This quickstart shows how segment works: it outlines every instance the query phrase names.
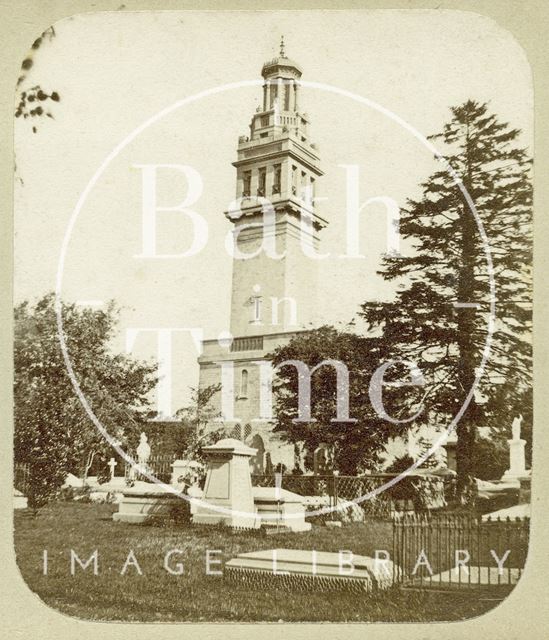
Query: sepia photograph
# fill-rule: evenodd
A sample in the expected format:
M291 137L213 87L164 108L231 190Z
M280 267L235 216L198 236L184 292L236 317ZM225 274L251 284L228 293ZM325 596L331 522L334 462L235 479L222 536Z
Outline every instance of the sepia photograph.
M55 22L28 44L14 95L13 440L14 549L24 583L46 606L76 619L109 622L427 623L471 620L492 610L508 598L524 574L530 539L533 415L533 80L526 52L511 33L481 14L454 10L373 10L107 11L79 13Z

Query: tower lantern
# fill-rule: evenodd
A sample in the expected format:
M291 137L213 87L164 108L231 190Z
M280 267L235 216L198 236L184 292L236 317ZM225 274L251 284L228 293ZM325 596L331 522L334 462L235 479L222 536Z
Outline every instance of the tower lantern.
M282 111L286 116L298 116L298 104L299 80L302 74L301 68L297 63L286 56L284 50L284 42L282 37L279 56L264 64L261 72L264 79L263 90L263 109L262 114L269 113L280 116ZM301 126L301 120L296 117L295 122L288 118L287 122L306 133L306 119ZM252 120L252 138L256 127L257 117ZM273 126L281 126L281 123L272 122Z

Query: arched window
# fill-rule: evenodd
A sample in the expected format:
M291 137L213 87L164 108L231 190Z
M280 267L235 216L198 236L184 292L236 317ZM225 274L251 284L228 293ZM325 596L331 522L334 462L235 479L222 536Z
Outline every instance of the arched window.
M239 398L247 398L248 396L248 371L244 368L241 373L240 388Z
M241 426L242 425L238 424L233 427L233 428L230 433L230 437L232 438L241 439Z

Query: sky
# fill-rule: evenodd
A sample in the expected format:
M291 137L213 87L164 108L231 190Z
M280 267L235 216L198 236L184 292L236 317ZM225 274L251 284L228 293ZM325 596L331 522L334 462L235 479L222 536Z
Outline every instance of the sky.
M304 80L333 86L363 97L396 115L424 136L438 132L449 117L449 108L471 98L486 103L502 119L523 130L522 145L532 146L532 91L530 69L524 53L512 36L491 20L469 12L376 10L372 11L103 12L77 15L55 24L55 38L43 41L22 89L39 84L45 91L58 91L62 100L51 107L54 118L38 122L35 134L29 121L16 120L15 300L34 300L55 288L60 251L74 208L95 172L116 146L145 121L182 99L228 83L259 79L262 64L277 54L281 34L285 37L287 55L301 64ZM229 328L231 258L224 249L224 238L231 226L222 214L235 196L235 161L238 136L244 135L263 92L258 85L220 92L174 110L138 134L107 166L87 196L70 235L63 273L62 296L69 301L116 301L123 309L115 349L124 350L127 328L200 327L208 339ZM331 255L319 264L321 288L318 322L346 323L353 319L361 302L390 297L390 288L376 273L386 246L384 207L375 204L363 215L360 232L361 259L341 259L345 246L345 165L360 166L360 201L383 195L403 206L437 165L429 151L405 129L379 111L354 100L315 87L301 89L301 106L309 114L311 138L317 143L325 175L318 181L319 213L330 222L321 235L322 251ZM190 258L159 259L141 258L141 171L136 164L186 164L200 172L204 191L192 208L207 221L209 241L199 254ZM186 404L190 388L198 383L197 351L191 337L181 332L173 339L174 397L176 406ZM174 254L188 248L191 228L179 215L165 214L158 220L158 250ZM185 198L186 181L169 169L158 177L158 202L167 207ZM153 358L157 348L153 332L137 337L134 351L138 357Z

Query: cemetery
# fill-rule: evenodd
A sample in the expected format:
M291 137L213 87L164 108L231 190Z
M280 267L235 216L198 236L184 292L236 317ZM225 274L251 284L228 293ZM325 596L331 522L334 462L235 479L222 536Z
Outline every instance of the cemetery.
M374 120L361 123L354 111L325 95L318 104L329 144L324 165L305 106L316 95L297 61L287 56L283 37L278 55L262 64L254 105L241 97L249 114L247 134L235 136L234 195L216 188L227 184L213 160L227 159L220 145L237 120L212 117L205 110L207 127L183 127L196 135L199 167L216 166L205 182L213 187L208 206L226 251L214 244L187 270L176 258L198 256L207 245L209 222L193 209L190 195L180 206L163 206L166 185L178 190L183 183L157 180L157 170L177 170L192 194L193 164L132 164L141 178L143 252L136 255L128 228L135 221L134 181L116 196L131 204L128 221L113 217L122 233L115 257L132 261L111 303L110 280L119 269L108 269L109 289L72 302L59 274L56 289L36 302L21 297L15 308L14 356L15 456L13 497L16 558L26 584L48 605L69 615L100 620L159 621L439 621L472 618L501 603L522 577L529 545L532 409L529 269L531 211L530 160L515 128L497 119L484 95L453 106L440 133L427 134L442 150L431 158L459 168L458 177L416 161L399 165ZM187 253L160 253L159 211L189 214L194 242ZM382 170L366 192L369 168L338 156L352 140L368 151L368 162ZM64 265L71 234L86 197L80 197L63 242L59 265ZM172 355L172 334L193 341L182 359ZM366 220L366 205L378 203L385 218L383 227ZM100 285L99 268L111 262L94 257L89 282ZM397 200L377 193L401 176ZM81 195L116 181L98 179L112 156ZM165 276L154 270L150 258L168 258ZM198 315L184 328L179 325L187 306ZM334 202L321 194L324 171ZM499 302L488 318L487 293ZM223 101L231 83L210 94ZM168 135L181 153L181 139L175 129ZM135 344L140 333L149 333L150 345ZM462 201L475 199L474 220ZM426 102L421 93L420 112L427 127ZM344 255L335 237L345 229ZM36 97L22 93L20 110ZM132 308L152 295L146 311ZM442 123L439 103L431 121ZM322 260L344 258L345 267ZM197 386L184 393L194 374ZM155 329L149 311L159 314ZM487 238L498 250L487 252Z
M91 613L84 604L71 604L67 589L80 591L83 601L93 593L107 608L93 613L116 619L130 614L137 619L154 619L156 614L172 619L273 619L315 619L346 620L424 620L449 619L443 603L459 594L452 616L485 610L506 596L518 581L525 565L529 530L529 471L525 469L523 441L520 437L520 422L515 421L510 445L509 468L499 482L478 481L478 494L486 496L484 513L456 512L450 508L455 474L447 465L424 471L420 469L370 500L359 499L387 481L390 474L344 476L316 467L317 474L253 474L250 462L255 449L234 438L224 438L204 448L205 470L194 460L173 460L167 482L150 482L158 471L152 447L143 433L135 454L135 463L123 469L112 457L109 463L110 479L100 484L91 476L86 487L74 476L66 481L72 488L72 500L53 502L35 522L47 523L45 531L35 527L30 512L22 504L24 474L16 475L16 549L32 543L37 551L20 555L23 576L44 599L64 611L75 609L85 616ZM167 610L166 592L177 577L177 589L200 595L192 606ZM261 605L249 607L249 593L258 590L265 595L271 611ZM505 504L509 506L487 512L489 504ZM134 587L133 576L143 577L143 586ZM60 526L64 527L66 536L52 535ZM37 576L35 567L42 562L42 572ZM216 607L217 597L227 604ZM160 458L165 473L166 458ZM134 600L135 611L126 599Z
M18 257L14 291L14 538L22 580L49 606L70 616L106 621L421 622L469 619L492 609L514 589L525 571L529 541L533 400L531 323L532 190L527 85L498 94L508 66L499 49L502 38L475 36L454 17L449 42L440 37L440 71L416 46L415 35L429 32L416 18L399 33L396 17L385 35L351 38L355 18L315 52L297 36L298 13L286 16L297 56L300 49L311 74L286 52L285 37L257 69L255 80L235 81L285 25L265 13L265 33L240 50L211 32L218 55L187 58L196 29L179 36L194 15L192 11L158 39L164 48L179 45L146 75L138 61L151 58L146 31L119 31L104 53L119 64L89 66L106 72L94 79L102 91L90 91L86 74L62 74L59 91L45 92L37 82L58 81L39 64L25 58L17 85L16 138L26 143L16 155L16 245L29 253ZM66 45L48 41L80 24L71 18L36 39L31 52L45 61ZM70 143L75 132L94 146L81 163L75 155L83 145ZM61 99L58 118L29 102ZM61 128L90 112L93 126ZM89 165L104 148L112 149L94 171ZM96 40L86 32L77 42L82 51ZM128 96L138 91L146 97L128 110ZM390 55L370 55L371 42L386 48ZM162 86L178 101L162 107ZM96 49L70 59L96 61ZM234 13L228 12L220 25L222 37ZM57 162L47 161L56 147L64 150ZM245 20L234 33L252 34ZM158 29L170 11L150 21ZM353 43L346 61L340 44ZM466 57L482 43L473 65ZM423 73L410 74L409 58ZM128 132L117 144L118 125Z

